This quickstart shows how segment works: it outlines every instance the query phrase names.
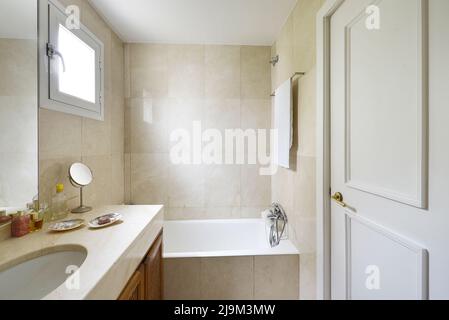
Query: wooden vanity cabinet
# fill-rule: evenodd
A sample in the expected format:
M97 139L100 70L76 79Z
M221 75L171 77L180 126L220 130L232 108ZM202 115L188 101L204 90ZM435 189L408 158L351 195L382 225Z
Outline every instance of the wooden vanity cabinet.
M118 299L119 300L162 300L163 293L162 290L162 279L163 275L162 272L163 268L162 249L162 242L163 238L161 233L153 243L140 266L133 275L125 287Z
M118 300L127 300L131 301L136 300L145 300L145 269L143 265L141 265L131 278L125 288L122 292Z
M162 270L162 265L163 261L162 254L162 235L160 235L153 244L143 263L145 271L145 294L146 300L162 300L162 281L163 277Z

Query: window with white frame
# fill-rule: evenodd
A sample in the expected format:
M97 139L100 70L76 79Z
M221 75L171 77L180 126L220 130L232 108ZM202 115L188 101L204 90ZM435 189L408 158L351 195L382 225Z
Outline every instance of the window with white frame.
M104 73L102 65L103 57L103 44L97 37L82 24L74 25L70 23L71 19L70 14L63 6L54 0L41 1L40 14L40 87L41 107L99 120L104 120L103 93L103 85Z

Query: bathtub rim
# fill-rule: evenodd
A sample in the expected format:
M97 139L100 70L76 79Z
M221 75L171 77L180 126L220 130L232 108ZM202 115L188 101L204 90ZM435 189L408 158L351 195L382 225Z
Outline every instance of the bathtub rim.
M163 258L167 259L184 258L198 258L231 257L260 256L274 256L278 255L282 256L293 255L300 255L300 252L292 242L293 241L289 240L282 240L280 246L274 248L270 248L267 241L267 248L249 249L243 250L233 249L234 250L199 251L166 252L163 248ZM164 229L166 223L187 224L207 223L208 224L239 223L263 223L263 218L248 218L244 219L202 219L192 220L164 220ZM167 235L164 231L164 242Z

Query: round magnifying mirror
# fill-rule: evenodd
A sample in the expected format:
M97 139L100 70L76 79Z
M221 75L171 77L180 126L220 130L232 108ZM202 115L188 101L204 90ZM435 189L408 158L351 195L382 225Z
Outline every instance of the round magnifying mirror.
M93 178L92 172L89 167L81 163L75 163L70 167L69 172L69 174L71 181L79 187L83 187L87 186L92 182Z
M71 211L73 213L83 213L88 212L92 210L92 208L84 205L83 202L83 188L91 184L93 180L93 176L92 172L89 167L81 163L75 163L70 166L69 171L69 177L70 181L74 187L80 188L80 207L76 208Z

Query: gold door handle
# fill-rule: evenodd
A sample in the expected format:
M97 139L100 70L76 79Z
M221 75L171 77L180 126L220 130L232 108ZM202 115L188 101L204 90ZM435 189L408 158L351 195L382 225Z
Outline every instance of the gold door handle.
M332 196L331 197L337 204L344 208L348 207L347 206L347 205L344 201L343 195L339 192L336 193Z

